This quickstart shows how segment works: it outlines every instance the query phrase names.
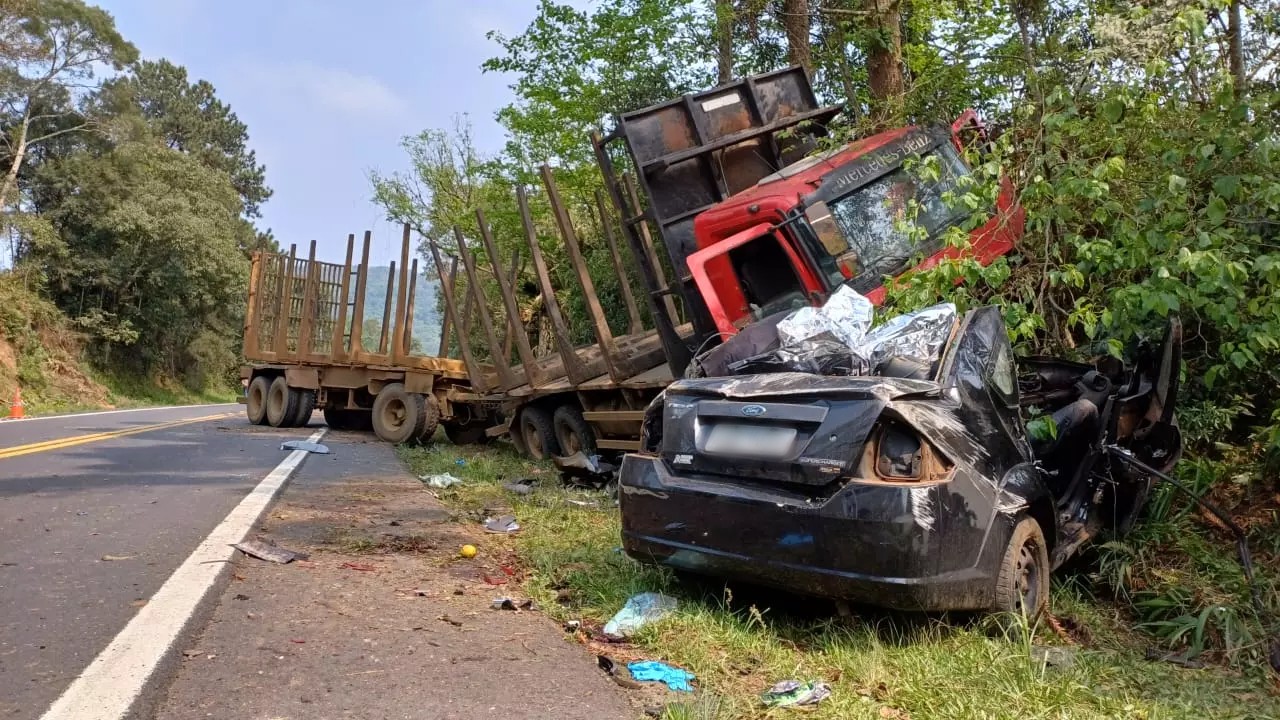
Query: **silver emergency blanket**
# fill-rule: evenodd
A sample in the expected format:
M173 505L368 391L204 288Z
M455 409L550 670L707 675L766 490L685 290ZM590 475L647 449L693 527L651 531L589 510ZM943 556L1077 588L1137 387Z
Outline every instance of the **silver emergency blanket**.
M797 348L807 341L816 341L824 335L829 335L850 349L857 347L872 325L874 308L871 301L847 286L842 286L831 295L822 307L805 307L795 311L777 325L778 334L783 349Z
M957 309L953 303L942 303L924 309L894 317L865 335L857 347L853 349L854 353L865 360L871 368L877 368L891 357L902 357L929 365L938 360L943 348L950 336L957 318Z

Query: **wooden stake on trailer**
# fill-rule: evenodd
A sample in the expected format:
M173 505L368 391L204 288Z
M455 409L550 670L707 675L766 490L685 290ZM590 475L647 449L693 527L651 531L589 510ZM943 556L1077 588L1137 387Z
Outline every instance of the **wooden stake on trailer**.
M312 354L312 344L316 306L315 297L318 266L316 260L316 240L311 240L309 248L306 277L304 288L298 339L297 354L298 358L309 358Z
M447 358L449 353L449 338L450 334L453 330L452 313L446 312L442 323L438 353L438 357ZM446 293L452 293L452 288L456 281L457 263L457 257L451 259L449 274L449 282L445 283L441 274L442 290Z
M405 327L404 328L405 309L407 296L411 230L409 224L405 222L403 226L400 269L396 292L396 305L391 338L390 355L394 358L399 356L403 352Z
M543 302L552 330L552 335L562 360L565 373L573 384L581 384L593 378L576 352L569 330L558 303L551 281L549 272L539 244L529 208L527 194L523 185L517 185L517 197L521 219Z
M591 277L570 219L562 201L550 166L545 164L541 167L541 173L553 214L579 282L608 373L615 382L625 380L633 374L630 363L620 356Z
M491 351L491 357L501 385L504 390L510 390L521 384L512 371L507 358L500 356L501 343L497 338L492 319L483 300L482 290L473 257L467 246L461 228L455 225L453 229L460 258L467 276L469 289L476 297L480 312L477 314Z
M659 286L670 289L663 265L654 247L648 224L642 220L637 223L638 237L646 258L652 267L655 278ZM622 177L624 187L631 203L637 214L642 213L639 197L634 182L629 173L624 173ZM680 325L679 316L673 295L670 291L663 294L663 304L672 325Z
M248 289L247 308L244 323L243 335L246 359L255 359L261 357L261 352L259 336L259 321L261 294L259 287L262 275L263 255L262 251L254 251L251 256L251 269Z
M610 252L611 259L619 279L619 286L628 312L629 322L628 333L634 335L643 331L643 321L630 284L629 276L618 247L614 234L610 215L607 210L603 194L600 190L596 190L595 197L603 237Z
M281 258L281 267L277 285L278 290L275 317L276 324L274 330L273 352L276 359L283 359L287 354L287 337L291 304L293 263L296 255L296 244L291 244L288 260Z
M344 266L340 284L340 298L337 319L333 332L331 345L333 358L337 361L344 361L349 357L350 349L349 343L345 343L348 306L348 302L350 295L350 278L354 251L355 235L349 233Z
M361 262L357 272L357 278L354 307L350 333L351 358L359 360L367 351L363 346L363 328L365 301L371 240L371 231L367 230L364 232Z
M414 313L414 308L416 297L416 287L418 275L418 261L415 257L412 262L404 319L404 328L402 332L402 337L400 350L401 354L407 356L411 354Z
M508 317L508 331L504 339L503 348L504 357L510 357L513 348L512 345L513 338L517 332L524 333L523 324L520 317ZM520 257L518 249L513 255L512 266L508 272L507 281L509 286L514 287L518 276Z
M483 246L490 261L492 273L498 285L508 319L507 340L514 339L515 347L530 385L541 386L549 380L542 368L537 364L527 335L520 320L520 312L510 283L504 275L497 249L492 236L491 229L482 210L477 208L475 212ZM509 357L510 345L503 343L503 359Z
M389 267L384 305L384 311L380 331L380 337L377 355L384 356L388 353L389 327L391 323L391 316L393 300L393 293L396 286L396 261L392 260Z
M444 289L444 296L447 314L451 316L453 325L460 330L457 334L460 353L470 378L473 389L479 393L487 392L491 387L488 382L483 369L476 361L470 345L470 340L465 324L459 321L458 310L455 303L453 278L446 278L443 268L443 261L438 247L432 239L425 238ZM469 307L473 294L469 289L466 302ZM453 267L456 271L456 259Z

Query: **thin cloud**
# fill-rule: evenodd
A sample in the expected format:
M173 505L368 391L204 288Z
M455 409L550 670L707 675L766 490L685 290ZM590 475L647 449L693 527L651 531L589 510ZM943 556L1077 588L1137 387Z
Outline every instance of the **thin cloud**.
M394 116L408 110L408 102L378 78L338 68L322 66L306 62L291 62L274 65L258 63L250 65L250 75L267 91L279 97L289 97L291 102L301 102L319 109L332 111L355 119L366 119Z

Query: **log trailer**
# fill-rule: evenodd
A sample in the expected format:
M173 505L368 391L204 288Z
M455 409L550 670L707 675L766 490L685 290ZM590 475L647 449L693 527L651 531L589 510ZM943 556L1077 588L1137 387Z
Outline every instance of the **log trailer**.
M822 153L815 150L838 106L819 106L804 69L794 67L747 78L619 116L614 132L591 137L606 192L596 198L602 234L621 284L628 322L625 333L615 333L594 287L578 236L549 167L542 167L541 179L579 291L583 293L595 343L575 347L531 218L526 188L516 188L526 245L552 336L551 351L537 355L521 320L510 259L501 258L481 208L472 234L455 227L455 248L425 243L443 287L446 327L456 330L459 357L417 357L406 352L404 317L409 242L406 228L391 336L375 354L358 347L359 332L348 330L341 301L309 299L305 288L329 287L307 279L289 307L304 314L331 307L323 325L333 333L332 352L343 386L327 384L328 371L292 350L305 327L288 312L288 323L269 325L281 356L251 355L246 325L246 357L260 364L245 369L250 414L297 389L341 422L372 410L372 425L384 440L416 439L440 419L455 442L480 441L508 432L515 446L533 457L636 449L646 406L675 378L682 377L693 356L752 322L785 309L819 303L843 283L879 301L884 279L961 253L942 244L942 231L963 219L945 200L968 169L959 151L984 136L974 113L967 112L951 126L897 128ZM985 264L1008 252L1022 230L1023 214L1006 184L987 223L971 232L970 253ZM623 240L639 273L651 327L646 327L606 205L619 217ZM284 260L256 260L249 306L263 307L262 274ZM504 312L491 317L479 299L484 282L495 282ZM937 171L926 178L904 166L912 158L934 158ZM925 241L903 230L901 220L909 210L927 231ZM487 256L491 277L482 277L469 236ZM471 323L477 322L489 352L470 343ZM455 293L457 260L461 260L467 292ZM279 318L283 290L271 296ZM616 166L628 160L636 175ZM349 298L340 282L335 298Z

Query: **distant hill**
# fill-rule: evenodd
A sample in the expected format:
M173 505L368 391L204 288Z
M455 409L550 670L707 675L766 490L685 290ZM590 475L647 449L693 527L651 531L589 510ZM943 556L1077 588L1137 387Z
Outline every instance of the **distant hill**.
M416 288L412 340L424 354L434 355L438 350L442 319L437 303L437 293L438 279L426 273L420 273ZM370 327L380 331L380 325L383 315L390 268L386 266L369 266L365 310L365 326L367 334ZM394 294L392 300L393 308L395 300Z

